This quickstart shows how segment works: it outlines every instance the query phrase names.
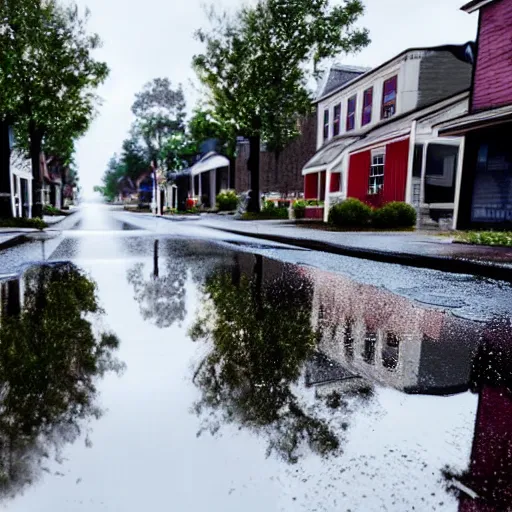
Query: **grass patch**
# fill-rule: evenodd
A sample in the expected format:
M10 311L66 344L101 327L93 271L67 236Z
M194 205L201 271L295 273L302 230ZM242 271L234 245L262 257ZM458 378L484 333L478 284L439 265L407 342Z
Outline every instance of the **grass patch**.
M51 205L45 205L43 208L43 214L47 216L66 216L70 214L69 211L64 211L55 207Z
M478 231L469 231L467 232L461 232L456 235L455 241L460 243L491 246L512 247L512 232Z
M34 218L30 219L26 218L11 218L9 219L0 219L0 228L29 228L42 230L48 227L48 224L40 218Z

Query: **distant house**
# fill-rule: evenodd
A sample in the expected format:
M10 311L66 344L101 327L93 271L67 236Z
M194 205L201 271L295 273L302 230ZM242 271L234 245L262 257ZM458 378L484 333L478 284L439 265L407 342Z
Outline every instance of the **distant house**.
M512 124L512 0L475 0L465 5L462 9L468 13L479 12L479 25L476 62L469 101L469 112L438 126L439 133L444 136L465 136L465 143L463 155L462 187L460 193L460 203L457 226L461 228L509 228L512 224L512 146L511 142Z
M30 159L25 157L21 152L14 150L11 155L11 196L12 200L13 216L18 217L31 218L32 214L32 171Z
M283 196L299 196L302 192L302 181L301 170L304 164L315 153L316 121L316 114L314 113L299 122L300 135L282 150L277 157L275 153L267 150L263 144L260 153L260 189L263 194L275 192ZM235 188L238 193L246 192L251 189L251 176L248 168L249 150L249 140L241 138L237 144L237 150L235 178Z
M168 184L167 198L168 206L183 210L187 209L186 201L189 199L193 200L204 208L215 208L216 202L216 197L220 190L232 188L230 168L230 162L228 158L214 151L210 151L202 156L190 167L177 173L168 173Z
M43 185L44 197L44 204L52 206L59 209L63 206L64 169L63 165L55 156L49 156L46 160L43 170L43 177L44 181Z
M324 220L331 205L348 197L355 197L375 207L390 201L406 201L416 206L425 224L437 225L442 218L450 225L453 221L456 198L458 159L462 139L458 137L440 137L434 128L435 124L465 113L468 107L468 92L471 81L474 45L469 43L462 45L449 45L437 47L408 49L374 69L363 73L337 87L322 92L316 101L318 118L316 142L317 152L303 167L305 199L325 200Z

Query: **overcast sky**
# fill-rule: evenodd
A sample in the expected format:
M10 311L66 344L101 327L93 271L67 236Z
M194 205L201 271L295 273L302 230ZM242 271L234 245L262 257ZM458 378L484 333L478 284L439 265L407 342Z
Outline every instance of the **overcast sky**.
M95 184L99 184L109 158L119 150L132 122L131 107L135 93L147 82L156 77L169 77L173 84L183 83L187 101L187 109L191 110L199 98L190 64L193 55L201 51L201 46L193 38L194 30L207 24L203 11L204 0L145 0L141 1L119 0L77 0L78 4L91 10L90 30L99 33L104 45L95 56L107 62L111 70L110 76L99 92L103 100L99 115L84 138L78 142L77 157L81 180L85 193L89 192ZM476 38L477 16L464 13L459 9L465 2L458 0L364 0L366 13L359 23L369 29L372 41L369 47L355 55L341 56L338 61L347 64L373 67L410 47L437 45L448 43L462 43ZM223 0L222 5L231 9L243 4L245 0Z

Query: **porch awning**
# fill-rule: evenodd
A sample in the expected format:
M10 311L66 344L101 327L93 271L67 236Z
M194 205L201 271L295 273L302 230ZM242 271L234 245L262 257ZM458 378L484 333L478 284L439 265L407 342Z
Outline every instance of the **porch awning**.
M218 154L214 152L209 152L196 163L191 167L191 172L193 176L212 170L225 167L229 167L230 163L229 159L224 156Z
M333 164L347 147L359 140L359 137L350 137L346 138L339 138L332 141L327 145L323 147L307 162L302 171L302 175L304 175L325 170Z
M512 122L512 105L511 105L483 111L471 114L467 114L438 125L436 127L440 136L448 136L463 135L471 131L508 122Z

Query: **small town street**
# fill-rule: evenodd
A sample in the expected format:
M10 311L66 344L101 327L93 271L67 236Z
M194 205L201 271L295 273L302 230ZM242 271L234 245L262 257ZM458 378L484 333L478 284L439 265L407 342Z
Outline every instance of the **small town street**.
M18 447L15 455L17 478L11 481L9 511L124 510L156 509L166 501L176 510L205 509L229 511L332 510L414 510L457 510L475 494L470 485L480 485L481 464L509 465L510 456L494 447L509 440L505 424L510 405L506 394L496 395L510 377L512 354L503 343L510 338L510 309L512 290L508 282L330 254L229 233L208 227L212 219L170 220L96 204L86 204L66 220L62 233L58 224L26 243L0 252L3 328L7 328L22 300L28 313L35 306L35 322L41 313L30 299L32 290L47 302L43 321L63 327L50 332L69 332L71 346L78 328L66 324L80 305L68 299L80 275L95 285L100 311L83 316L94 332L107 332L117 340L117 348L98 357L98 368L90 376L95 391L87 394L86 406L69 409L69 430L62 426L57 404L43 388L38 389L50 422L34 442L26 442L19 431L12 431ZM54 394L69 389L54 355L48 355ZM43 405L20 412L27 422ZM490 416L477 418L477 408L494 410ZM168 482L174 481L172 498L167 495ZM491 484L499 495L502 484L497 480ZM51 295L53 281L62 297ZM60 343L50 335L47 346ZM231 469L219 473L219 464Z

